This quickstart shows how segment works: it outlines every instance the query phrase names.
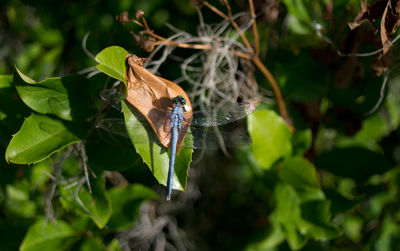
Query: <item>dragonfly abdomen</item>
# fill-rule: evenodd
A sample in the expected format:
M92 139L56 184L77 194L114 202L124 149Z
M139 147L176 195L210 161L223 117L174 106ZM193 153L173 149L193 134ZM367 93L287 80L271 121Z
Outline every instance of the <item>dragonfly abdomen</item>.
M172 193L173 180L174 172L174 166L176 154L177 147L177 143L179 138L179 130L180 130L182 126L182 122L184 118L183 113L184 115L183 110L180 104L181 103L177 103L173 109L172 113L171 114L171 120L170 124L171 130L171 147L170 158L168 174L167 185L167 200L170 200Z

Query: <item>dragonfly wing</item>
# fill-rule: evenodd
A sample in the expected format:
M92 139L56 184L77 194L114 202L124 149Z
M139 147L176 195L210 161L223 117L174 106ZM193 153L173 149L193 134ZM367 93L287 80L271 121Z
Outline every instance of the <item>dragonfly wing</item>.
M118 110L121 110L121 104L120 102L126 98L126 95L125 95L116 89L105 89L100 92L100 96L102 99L103 100L107 102L112 106Z
M193 138L193 142L189 139L185 139L182 146L186 148L205 149L215 150L220 148L222 143L227 147L230 148L251 144L251 139L245 132L235 131L220 131L220 136L219 138L212 128L203 128L191 127L190 132L185 136ZM132 131L135 136L134 143L145 143L152 142L159 143L159 141L152 129L149 125L138 121L135 123L131 123L127 128L123 119L111 118L100 120L96 127L101 128L111 133L129 138L127 131L127 129Z
M237 103L233 104L228 104L219 108L215 116L211 115L212 114L207 115L201 112L193 112L193 118L192 125L199 126L214 127L231 123L244 118L255 110L255 106L250 103Z
M208 149L213 150L221 148L221 145L225 145L225 147L230 148L235 148L240 146L252 144L251 139L247 134L248 133L239 130L231 131L225 131L221 130L215 131L211 128L203 128L191 127L190 132L193 138L193 148L198 149Z
M128 138L129 138L128 134L126 129L124 120L115 118L107 118L109 119L104 119L98 122L96 126L96 128L100 128L111 133Z
M96 126L97 128L101 128L111 133L125 137L129 139L135 143L147 143L152 142L160 144L160 142L152 129L148 124L138 121L131 123L127 126L123 119L113 118L108 118L106 119L100 120ZM129 129L130 133L134 137L129 137L128 131Z
M244 118L255 110L255 106L250 103L243 102L241 103L227 104L219 108L215 116L209 114L205 114L201 112L193 112L193 119L191 124L195 126L202 126L213 127L228 124ZM120 102L126 98L126 95L122 93L116 89L104 89L100 94L101 98L105 101L109 103L114 107L119 110L121 110ZM152 109L159 111L158 114L161 114L162 118L163 117L170 115L164 110L155 107ZM139 120L145 120L144 117L139 118ZM161 115L156 115L159 117Z

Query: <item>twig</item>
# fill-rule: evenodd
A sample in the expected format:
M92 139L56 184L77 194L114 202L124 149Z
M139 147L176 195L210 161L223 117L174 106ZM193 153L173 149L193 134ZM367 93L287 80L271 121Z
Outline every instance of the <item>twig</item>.
M240 31L240 27L239 26L232 18L232 16L227 16L223 13L217 9L217 8L210 4L206 1L204 1L203 4L209 8L211 10L225 19L228 20L235 29L235 30L239 32ZM244 43L247 48L250 52L252 54L254 53L252 48L249 42L245 36L243 32L240 36ZM225 0L224 1L224 2L227 7L227 9L230 9L230 7L229 3Z
M266 77L274 91L277 101L281 116L285 119L289 126L292 131L295 129L289 117L287 112L285 103L281 94L280 89L276 81L271 73L261 61L258 56L259 50L258 34L255 19L255 15L253 1L249 0L251 15L253 21L253 25L254 37L256 42L255 46L256 50L255 54L243 32L240 36L252 55L253 55L252 60L256 66L263 74ZM204 5L208 7L211 10L225 19L229 18L228 19L233 27L234 27L239 33L240 29L236 22L231 18L231 15L228 17L220 11L215 7L210 4L206 1L203 1ZM228 13L231 9L228 1L224 0L224 2L227 7Z
M57 186L59 182L59 180L57 180L61 177L62 171L62 166L64 162L68 159L72 151L72 147L69 147L62 155L52 166L54 175L49 174L49 178L50 176L52 181L51 186L49 192L46 194L45 199L45 215L46 223L49 219L50 220L54 221L54 209L52 204L52 200L55 194Z
M227 9L228 15L225 14L207 1L203 1L202 4L221 17L225 20L227 20L238 33L244 44L249 52L248 53L237 51L228 51L231 53L239 57L251 60L258 69L259 69L269 82L274 92L278 105L280 114L288 124L291 130L295 129L288 114L285 103L278 84L273 76L266 66L262 63L259 57L259 37L255 18L256 18L253 0L249 0L250 11L252 22L252 26L254 37L255 49L253 49L249 42L232 16L231 7L228 0L224 0L224 3ZM143 32L152 37L157 39L159 41L154 41L154 45L167 45L200 50L211 50L215 49L212 45L206 44L195 44L181 43L174 41L166 41L167 39L154 33L148 26L143 14L140 17L143 23L136 20L131 20L145 29Z
M154 33L154 32L145 30L147 31L145 31L146 34L155 38L159 40L152 43L155 45L159 45L162 44L172 46L176 46L182 48L192 49L203 50L211 50L215 49L214 47L208 44L195 44L181 43L174 41L166 41L167 39ZM229 52L239 57L247 59L251 59L252 57L251 55L238 51L231 51Z
M254 38L255 50L255 54L258 58L259 54L259 40L258 31L256 23L256 18L255 11L254 7L253 0L249 0L249 5L250 9L251 17L254 21L252 26L253 30Z
M294 129L293 125L288 115L284 101L278 85L272 74L270 72L260 60L258 57L254 57L252 61L253 61L256 66L263 74L268 80L270 82L271 86L274 91L277 101L279 109L281 115L285 120L288 124L291 130L293 131Z
M85 145L84 143L80 143L79 146L79 151L81 158L83 170L84 170L85 180L90 194L92 194L92 191L89 178L89 174L88 172L89 168L87 164L87 156L86 152ZM90 170L93 177L96 178L96 175Z

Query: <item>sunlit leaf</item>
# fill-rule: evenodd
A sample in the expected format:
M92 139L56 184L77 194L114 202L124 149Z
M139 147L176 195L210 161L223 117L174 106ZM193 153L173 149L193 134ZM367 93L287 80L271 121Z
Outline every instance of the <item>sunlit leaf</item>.
M86 133L86 126L82 124L75 124L77 123L63 121L43 115L35 114L35 113L25 119L25 120L21 128L13 137L7 148L6 155L6 160L9 162L21 164L29 164L38 162L48 157L52 154L66 147L83 139L83 138Z
M48 221L43 220L45 219L41 219L30 227L20 247L20 251L43 251L62 250L68 246L77 234L72 227L62 220Z
M125 58L128 53L126 50L121 47L115 46L111 46L104 49L96 55L96 60L99 64L96 67L101 71L110 76L123 82L126 82L125 75Z
M80 75L71 75L64 77L56 77L48 78L40 82L37 82L31 79L26 76L16 68L14 75L14 85L15 85L19 95L24 103L33 110L39 113L46 114L51 114L65 120L82 120L94 114L94 109L92 106L92 102L89 98L89 83L86 78Z
M297 225L300 220L300 213L301 215L300 206L300 200L297 195L294 189L288 185L281 183L276 186L274 196L277 200L276 208L274 212L284 231L288 242L291 248L298 249L305 245L307 241L305 237L300 234Z
M288 158L284 160L283 165L279 170L279 174L282 180L287 183L297 188L319 188L319 184L315 169L313 165L308 161L302 157L298 156L299 157L294 157Z
M252 151L256 161L260 165L264 168L268 169L278 160L292 153L291 136L291 132L284 120L273 111L269 110L259 110L248 116L248 128L252 141Z

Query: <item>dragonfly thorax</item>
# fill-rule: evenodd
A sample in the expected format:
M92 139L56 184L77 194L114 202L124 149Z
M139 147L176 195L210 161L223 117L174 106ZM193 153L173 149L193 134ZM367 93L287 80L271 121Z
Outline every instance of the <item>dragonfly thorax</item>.
M176 127L180 129L182 126L182 122L184 119L184 112L182 108L182 106L180 102L179 102L177 103L176 103L172 111L170 118L170 127L172 128Z

